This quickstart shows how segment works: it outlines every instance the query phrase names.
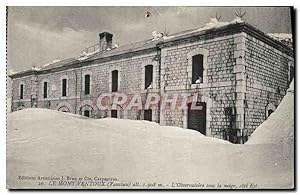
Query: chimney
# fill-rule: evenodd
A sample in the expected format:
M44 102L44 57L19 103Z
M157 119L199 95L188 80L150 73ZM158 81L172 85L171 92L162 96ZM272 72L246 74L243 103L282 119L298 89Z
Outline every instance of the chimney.
M113 34L111 34L107 32L103 32L99 34L100 42L99 41L99 46L100 52L102 52L106 50L108 48L112 48L112 40Z

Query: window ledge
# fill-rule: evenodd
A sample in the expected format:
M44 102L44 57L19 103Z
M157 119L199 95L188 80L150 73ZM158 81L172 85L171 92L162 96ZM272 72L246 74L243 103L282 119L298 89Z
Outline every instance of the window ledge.
M151 88L152 89L148 89L148 93L153 93L161 91L160 90L156 88L155 89ZM141 93L147 93L147 89L143 89L142 88Z
M195 89L204 88L207 86L207 83L200 83L198 84L191 84L191 89Z
M84 94L81 96L86 97L92 97L92 94Z

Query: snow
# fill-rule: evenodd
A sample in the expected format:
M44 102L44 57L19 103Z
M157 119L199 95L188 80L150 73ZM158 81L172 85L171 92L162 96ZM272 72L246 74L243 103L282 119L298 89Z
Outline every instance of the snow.
M294 140L294 81L292 81L286 95L284 97L279 105L275 111L270 115L268 119L261 124L254 132L251 137L246 144L259 144L274 143L276 144L289 143L293 144Z
M87 52L82 52L82 53L78 58L77 56L77 60L82 61L99 52L100 51L99 48L98 49L92 52L86 53Z
M258 188L287 188L293 186L293 145L288 142L283 142L259 144L234 145L222 140L204 136L197 131L167 126L162 126L153 122L110 118L100 119L92 119L73 114L60 112L46 109L30 108L8 114L7 147L7 182L9 187L25 187L29 183L16 179L18 175L33 176L59 176L63 175L74 177L87 176L116 177L122 182L130 181L149 182L158 182L171 185L170 181L183 183L226 184L232 183L238 185L245 183L256 183ZM267 135L272 137L272 131Z
M216 19L217 18L212 18L211 17L210 22L206 23L205 26L195 30L195 31L192 32L197 32L206 30L216 28L218 28L232 24L239 23L243 23L242 19L238 17L235 18L235 19L230 22L221 22Z
M38 71L42 68L33 66L31 69L31 70Z
M9 69L8 71L8 75L12 75L17 73L19 73L13 70L14 69Z
M60 59L56 59L51 62L43 65L40 67L46 67L50 65L61 61Z
M51 62L38 67L35 67L35 66L30 69L36 71L42 70L41 69L53 64L62 61L60 59L56 59Z
M269 33L267 34L273 38L281 40L284 40L288 39L292 40L292 34L284 33Z
M195 30L183 33L177 34L178 35L163 36L163 39L166 40L170 39L187 34L194 33L194 32L198 32L211 29L218 28L232 24L241 23L245 22L241 19L242 18L237 17L236 18L229 22L223 22L219 21L215 18L210 18L210 21L204 25L204 27L199 28ZM156 40L160 38L155 38L152 40Z

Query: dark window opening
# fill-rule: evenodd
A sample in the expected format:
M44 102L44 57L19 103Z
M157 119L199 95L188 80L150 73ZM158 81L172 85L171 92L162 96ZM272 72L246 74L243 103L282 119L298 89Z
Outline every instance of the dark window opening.
M290 70L289 75L290 73L290 78L289 82L291 82L293 80L294 76L294 71L295 71L293 66L290 66Z
M204 82L203 81L203 69L204 71L203 64L203 55L199 55L201 54L197 55L196 55L192 57L192 84L196 84Z
M152 65L148 65L146 66L145 67L145 89L152 88L153 86L152 87L153 77L153 67Z
M118 90L118 72L119 71L115 70L113 71L112 72L112 92L117 92Z
M268 118L274 111L273 110L269 109L268 112Z
M63 97L67 96L67 79L63 79L62 82L62 95Z
M144 110L144 120L152 121L152 110L150 109L146 110Z
M83 80L85 80L84 85L84 94L86 95L90 94L90 75L85 75L85 79Z
M46 82L44 82L43 91L43 98L47 98L48 96L48 83Z
M20 99L23 99L24 87L24 85L22 83L20 86Z
M111 118L117 118L118 117L117 114L117 110L111 110Z
M84 112L84 116L89 117L90 117L90 111L89 110L85 110Z

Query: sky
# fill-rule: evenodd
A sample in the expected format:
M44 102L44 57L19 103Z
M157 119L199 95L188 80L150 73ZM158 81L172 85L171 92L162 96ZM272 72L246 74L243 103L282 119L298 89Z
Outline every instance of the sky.
M220 21L231 21L236 17L234 13L241 11L246 13L243 20L265 32L270 33L291 33L291 25L290 12L289 8L282 7L194 7L8 7L7 36L7 46L8 70L14 72L28 69L34 66L38 67L58 59L64 59L77 56L87 47L95 44L99 42L99 33L106 31L113 34L113 42L122 45L152 38L152 31L162 32L167 31L171 33L202 27L212 18L216 16L216 12L221 17ZM147 12L151 13L150 17L144 17Z

